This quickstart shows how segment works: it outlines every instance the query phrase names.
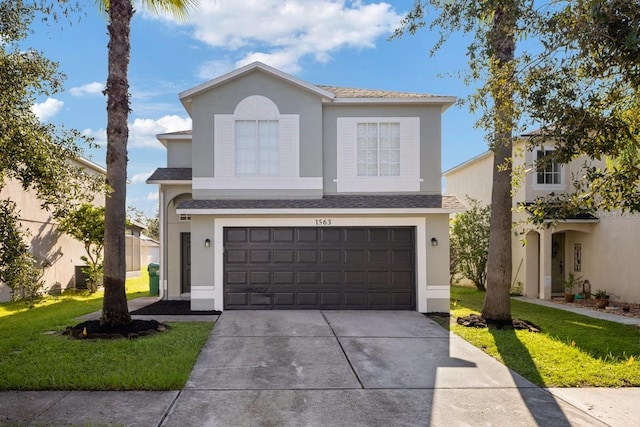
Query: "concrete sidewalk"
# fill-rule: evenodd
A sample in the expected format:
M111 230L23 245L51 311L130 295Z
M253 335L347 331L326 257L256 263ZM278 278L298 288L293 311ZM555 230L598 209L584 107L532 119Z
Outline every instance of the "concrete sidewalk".
M472 345L444 330L426 317L414 312L272 311L228 311L222 314L200 356L184 389L180 391L154 392L141 391L119 392L94 391L0 392L0 425L25 425L250 426L254 425L293 426L500 425L519 426L624 426L635 425L640 417L640 389L542 389L530 383Z

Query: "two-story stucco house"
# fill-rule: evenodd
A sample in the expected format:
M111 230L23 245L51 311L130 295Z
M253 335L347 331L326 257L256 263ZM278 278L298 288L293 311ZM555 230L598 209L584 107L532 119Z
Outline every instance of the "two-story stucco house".
M190 299L193 310L260 309L404 309L424 312L449 310L448 265L448 215L464 207L453 197L441 196L441 115L456 99L449 97L312 85L261 63L253 63L179 94L180 99L192 119L192 130L157 136L167 149L167 167L156 170L147 182L159 185L161 250L160 261L161 292L166 299Z
M640 304L640 264L635 262L640 232L640 215L615 212L595 212L591 214L583 214L537 227L527 221L529 216L527 210L518 208L552 192L556 194L572 190L572 176L578 176L585 162L597 167L604 167L604 161L580 157L567 164L548 163L543 170L537 170L534 166L539 158L555 148L553 143L545 143L533 150L524 150L524 139L534 134L524 136L514 147L514 167L523 166L527 172L514 192L513 201L514 232L512 236L512 281L516 286L520 285L525 296L547 299L563 293L563 281L571 272L589 282L592 292L599 289L606 290L614 299ZM492 181L493 153L489 151L442 173L446 180L446 193L462 199L468 196L490 205Z

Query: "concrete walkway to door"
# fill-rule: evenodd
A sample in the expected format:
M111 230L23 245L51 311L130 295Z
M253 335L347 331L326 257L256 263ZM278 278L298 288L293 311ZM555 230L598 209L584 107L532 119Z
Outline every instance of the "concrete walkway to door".
M443 329L426 317L416 312L381 311L224 311L201 353L185 388L180 392L162 423L163 426L388 426L515 425L532 426L605 425L596 418L527 381L481 351Z

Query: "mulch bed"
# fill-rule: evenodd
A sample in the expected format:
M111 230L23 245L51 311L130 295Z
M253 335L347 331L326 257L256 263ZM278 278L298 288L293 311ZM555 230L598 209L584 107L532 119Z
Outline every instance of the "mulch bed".
M108 339L131 338L136 338L168 330L168 326L155 320L132 320L129 324L119 327L113 327L101 326L99 320L90 320L68 328L61 333L76 339Z
M468 327L486 328L487 327L491 329L508 329L527 330L531 332L540 332L540 328L532 323L521 319L513 319L511 324L504 324L488 322L479 315L471 314L471 315L456 319L457 323L463 326Z
M190 308L190 301L186 300L161 300L132 312L131 315L220 315L221 311L192 311Z

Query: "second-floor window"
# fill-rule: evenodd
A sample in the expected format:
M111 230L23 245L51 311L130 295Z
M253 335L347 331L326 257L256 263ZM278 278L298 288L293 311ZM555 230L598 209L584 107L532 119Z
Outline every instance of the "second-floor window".
M357 123L357 176L400 176L400 123L396 122L386 123L383 122L379 123Z
M550 155L553 154L553 150L545 149L538 149L536 152L537 178L535 182L539 185L559 185L563 184L562 179L562 165L551 159Z
M232 114L215 114L214 119L214 163L215 177L220 179L239 178L244 182L249 182L256 185L269 185L265 179L273 181L275 179L299 177L299 114L281 114L276 104L265 96L251 95L239 102Z
M243 175L274 176L279 174L279 124L278 120L235 120L235 169L236 175Z

